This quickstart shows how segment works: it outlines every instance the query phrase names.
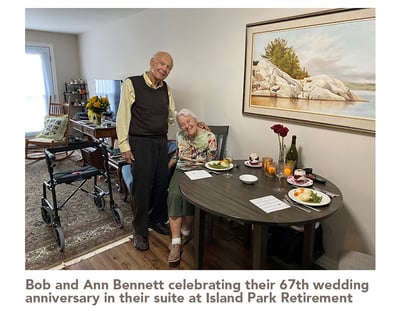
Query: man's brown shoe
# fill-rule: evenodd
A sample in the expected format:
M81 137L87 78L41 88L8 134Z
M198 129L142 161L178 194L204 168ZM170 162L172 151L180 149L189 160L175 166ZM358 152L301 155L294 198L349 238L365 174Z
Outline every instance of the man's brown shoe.
M168 262L173 263L174 263L180 260L181 250L181 244L172 244L171 247L170 252L168 258Z

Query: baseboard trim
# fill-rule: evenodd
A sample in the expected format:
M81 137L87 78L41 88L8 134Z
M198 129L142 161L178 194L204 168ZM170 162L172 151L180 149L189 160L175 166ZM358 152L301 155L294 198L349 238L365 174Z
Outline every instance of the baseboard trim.
M338 270L337 261L334 260L324 255L318 259L315 263L317 265L321 267L322 269L327 270Z
M129 241L131 237L133 236L129 235L119 240L113 242L93 251L88 253L81 256L60 264L49 269L50 270L60 270L64 269L64 268L79 262L87 259L103 252L119 245Z

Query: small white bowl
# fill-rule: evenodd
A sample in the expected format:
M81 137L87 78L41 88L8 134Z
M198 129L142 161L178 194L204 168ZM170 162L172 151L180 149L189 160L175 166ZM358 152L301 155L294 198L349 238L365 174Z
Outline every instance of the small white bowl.
M259 179L255 176L250 174L243 174L245 175L240 175L239 178L243 183L248 184L253 184Z

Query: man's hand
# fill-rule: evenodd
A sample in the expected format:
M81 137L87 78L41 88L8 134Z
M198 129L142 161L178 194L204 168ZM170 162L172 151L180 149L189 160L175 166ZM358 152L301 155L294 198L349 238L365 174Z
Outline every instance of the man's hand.
M202 129L206 129L204 130L210 131L210 128L203 122L198 122L197 126L201 128Z
M123 158L127 163L132 164L134 161L135 160L132 152L131 151L130 149L129 151L123 152L122 155Z

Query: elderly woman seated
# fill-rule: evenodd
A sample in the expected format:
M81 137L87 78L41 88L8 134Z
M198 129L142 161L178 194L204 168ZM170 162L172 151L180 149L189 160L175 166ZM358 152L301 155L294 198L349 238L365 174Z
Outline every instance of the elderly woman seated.
M179 262L183 245L189 241L194 212L194 207L182 197L179 187L180 179L186 170L201 168L208 161L215 160L217 152L217 143L215 135L211 132L199 127L196 115L188 109L183 109L176 114L176 124L180 127L177 136L177 144L178 148L176 168L172 176L170 183L168 197L168 213L172 239L168 259L170 263Z

